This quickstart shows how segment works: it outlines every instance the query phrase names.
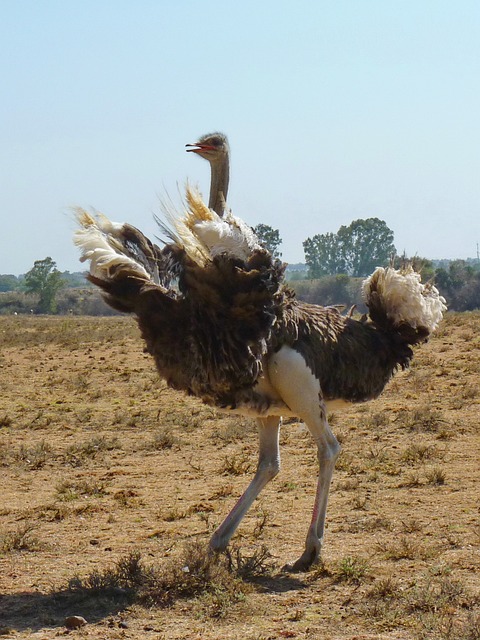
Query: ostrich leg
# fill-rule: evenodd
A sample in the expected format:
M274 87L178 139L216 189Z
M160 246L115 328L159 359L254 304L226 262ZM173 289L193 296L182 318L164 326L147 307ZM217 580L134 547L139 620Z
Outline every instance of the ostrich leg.
M319 421L311 421L306 423L317 445L319 466L319 473L312 517L308 531L304 551L300 558L291 565L286 565L285 569L289 571L305 571L313 564L319 561L323 542L327 505L330 485L336 460L340 451L340 445L331 431L325 417Z
M210 541L210 548L214 551L224 551L231 538L244 516L267 483L275 477L279 471L280 467L279 435L281 420L278 416L256 419L259 431L259 459L255 476L248 487L220 526L214 533Z
M326 407L322 397L319 381L315 377L299 353L288 347L283 347L280 351L273 355L270 361L268 370L271 382L287 406L305 422L314 439L317 446L319 466L319 475L312 517L306 540L304 552L296 562L284 568L290 571L304 571L319 560L323 539L329 490L335 463L340 451L340 446L329 426L326 416Z

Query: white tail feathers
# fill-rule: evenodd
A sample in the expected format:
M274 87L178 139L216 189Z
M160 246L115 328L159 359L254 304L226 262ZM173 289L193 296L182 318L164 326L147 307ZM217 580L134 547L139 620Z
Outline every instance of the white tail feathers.
M141 264L127 255L127 251L122 242L122 224L112 222L107 218L99 213L95 218L79 207L76 211L76 217L81 228L75 231L74 242L81 250L81 261L90 260L90 275L101 280L108 281L119 268L127 268L130 272L143 280L151 280L150 276Z
M409 324L413 329L424 328L430 333L434 331L440 322L447 308L445 299L441 296L435 286L431 284L422 284L420 275L411 266L401 271L390 268L385 269L380 267L362 283L362 292L367 305L374 290L381 299L387 316L393 325Z

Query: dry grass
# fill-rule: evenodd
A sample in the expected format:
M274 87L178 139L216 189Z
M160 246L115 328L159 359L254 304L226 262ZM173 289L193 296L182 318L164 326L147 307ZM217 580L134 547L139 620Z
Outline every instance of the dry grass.
M99 570L95 569L85 577L75 576L69 580L66 589L70 591L93 597L123 596L129 603L136 602L146 606L172 607L177 600L200 599L207 601L208 614L216 618L225 616L235 603L244 599L245 594L251 590L245 581L267 571L264 556L243 557L239 549L232 555L222 557L210 554L204 546L196 542L191 542L184 547L179 557L173 558L160 565L145 565L139 551L133 551L118 560L114 566Z
M208 539L249 482L257 460L256 428L251 421L220 413L169 389L157 377L132 321L124 317L86 318L0 317L0 386L0 462L3 484L0 518L0 633L20 639L64 636L63 618L73 613L85 616L89 625L76 633L83 637L178 640L258 640L266 638L420 640L479 640L479 610L478 431L480 343L478 337L479 313L449 314L436 337L417 350L414 368L395 377L380 400L329 417L344 446L333 480L322 563L307 574L288 575L281 568L300 554L312 508L317 469L314 446L304 427L291 419L282 429L282 471L240 526L227 555L213 556L205 552Z
M8 531L0 534L0 554L3 554L15 551L36 551L41 548L41 544L35 534L36 525L31 522L26 522L18 526L12 531Z

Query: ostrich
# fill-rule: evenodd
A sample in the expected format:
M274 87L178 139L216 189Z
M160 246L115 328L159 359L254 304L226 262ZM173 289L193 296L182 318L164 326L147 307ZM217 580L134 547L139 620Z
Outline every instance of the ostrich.
M195 144L187 144L187 152L191 152L195 153L209 161L211 168L211 179L210 188L209 207L215 211L220 217L223 215L228 192L229 180L229 156L230 152L227 137L222 133L217 132L203 135Z
M170 245L181 263L177 292L155 282L148 261L140 256L148 242L140 231L136 241L128 225L113 223L103 217L93 217L81 209L76 213L80 228L73 239L82 252L81 261L90 261L89 281L100 287L107 302L116 309L135 315L148 352L153 356L159 373L172 388L187 392L220 409L256 418L259 435L259 456L257 469L251 483L211 538L210 549L216 552L223 551L258 494L280 470L279 434L282 415L303 419L312 435L318 451L319 473L312 515L302 555L286 570L303 572L319 561L323 540L329 487L340 446L327 421L328 411L352 403L377 398L397 368L406 369L413 355L412 346L426 340L439 323L447 306L434 286L420 283L420 276L409 267L401 271L379 268L363 282L363 295L370 314L360 321L341 315L338 309L299 302L284 280L284 266L262 247L251 229L228 211L221 217L203 203L198 193L187 187L185 212L178 218L171 217Z

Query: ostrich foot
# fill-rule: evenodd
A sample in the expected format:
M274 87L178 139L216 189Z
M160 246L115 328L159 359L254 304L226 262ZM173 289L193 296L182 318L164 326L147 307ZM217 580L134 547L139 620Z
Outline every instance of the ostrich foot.
M299 559L292 564L287 564L282 567L282 571L292 573L296 573L308 571L312 566L320 562L320 549L314 547L310 549L306 549Z

